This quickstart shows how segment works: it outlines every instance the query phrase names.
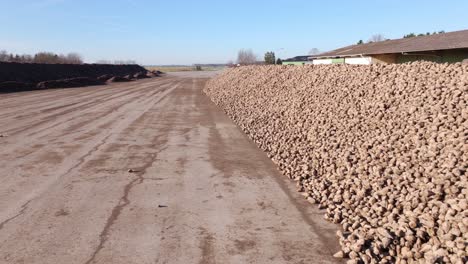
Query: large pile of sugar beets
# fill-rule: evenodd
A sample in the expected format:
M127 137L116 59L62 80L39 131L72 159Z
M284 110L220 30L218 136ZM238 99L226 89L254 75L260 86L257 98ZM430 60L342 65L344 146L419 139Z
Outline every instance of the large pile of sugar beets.
M468 184L466 171L468 164L468 64L440 64L418 62L409 64L360 66L344 65L302 66L253 66L230 69L208 83L205 93L236 122L251 139L276 163L283 174L296 181L299 189L310 202L327 211L325 218L340 225L342 231L337 231L342 249L334 256L348 258L350 263L467 263L468 225Z

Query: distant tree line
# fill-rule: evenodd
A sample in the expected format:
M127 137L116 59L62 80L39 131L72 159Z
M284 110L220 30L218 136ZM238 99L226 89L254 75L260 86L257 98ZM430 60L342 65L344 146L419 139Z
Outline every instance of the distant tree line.
M95 63L100 64L107 64L124 65L137 64L136 61L132 60L113 60L115 61L107 60L100 60Z
M425 33L427 34L421 33L419 34L411 33L404 35L403 38L409 38L413 37L426 36L440 34L444 33L446 32L442 30L442 31L430 33L430 32Z
M3 49L0 53L0 62L6 62L29 63L34 63L57 64L83 64L82 56L77 53L69 53L65 55L63 54L57 54L50 52L40 52L34 55L25 54L19 55L21 54L15 54L6 52Z
M444 33L446 32L442 30L442 31L430 33L430 32L418 34L412 33L407 34L402 37L404 38L409 38L413 37L426 36L440 34ZM378 42L388 40L381 34L375 34L377 35L373 35L367 42L368 43ZM357 45L365 44L363 40L359 40L357 43Z

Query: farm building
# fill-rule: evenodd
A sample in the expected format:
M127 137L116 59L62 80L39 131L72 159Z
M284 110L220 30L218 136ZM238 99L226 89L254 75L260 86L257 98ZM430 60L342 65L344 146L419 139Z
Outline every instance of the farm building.
M377 42L364 44L353 45L309 57L313 64L332 64L336 63L357 64L362 64L366 65L380 63L388 64L393 63L402 63L422 60L445 63L461 62L468 57L468 30L460 31L430 35Z
M287 59L282 62L283 65L299 65L312 64L312 62L308 60L309 56L295 56L297 57Z

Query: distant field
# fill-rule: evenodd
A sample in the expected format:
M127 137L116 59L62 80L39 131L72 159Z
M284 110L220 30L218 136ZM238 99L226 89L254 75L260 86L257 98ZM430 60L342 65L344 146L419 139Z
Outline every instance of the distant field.
M179 72L192 71L196 71L196 67L194 66L146 66L144 67L148 70L158 70L162 72ZM225 66L202 66L202 71L212 71L221 70L225 68Z

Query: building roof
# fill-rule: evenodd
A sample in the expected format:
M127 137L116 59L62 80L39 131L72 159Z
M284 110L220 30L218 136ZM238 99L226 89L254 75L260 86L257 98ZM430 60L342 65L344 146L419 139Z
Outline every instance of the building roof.
M305 56L298 56L284 60L282 61L287 62L305 61L308 61L308 58L311 56L307 55Z
M453 32L430 35L392 40L357 45L353 45L327 52L311 56L308 58L323 58L344 57L348 57L364 55L372 55L381 54L415 52L442 50L455 49L468 48L468 30L462 30Z

